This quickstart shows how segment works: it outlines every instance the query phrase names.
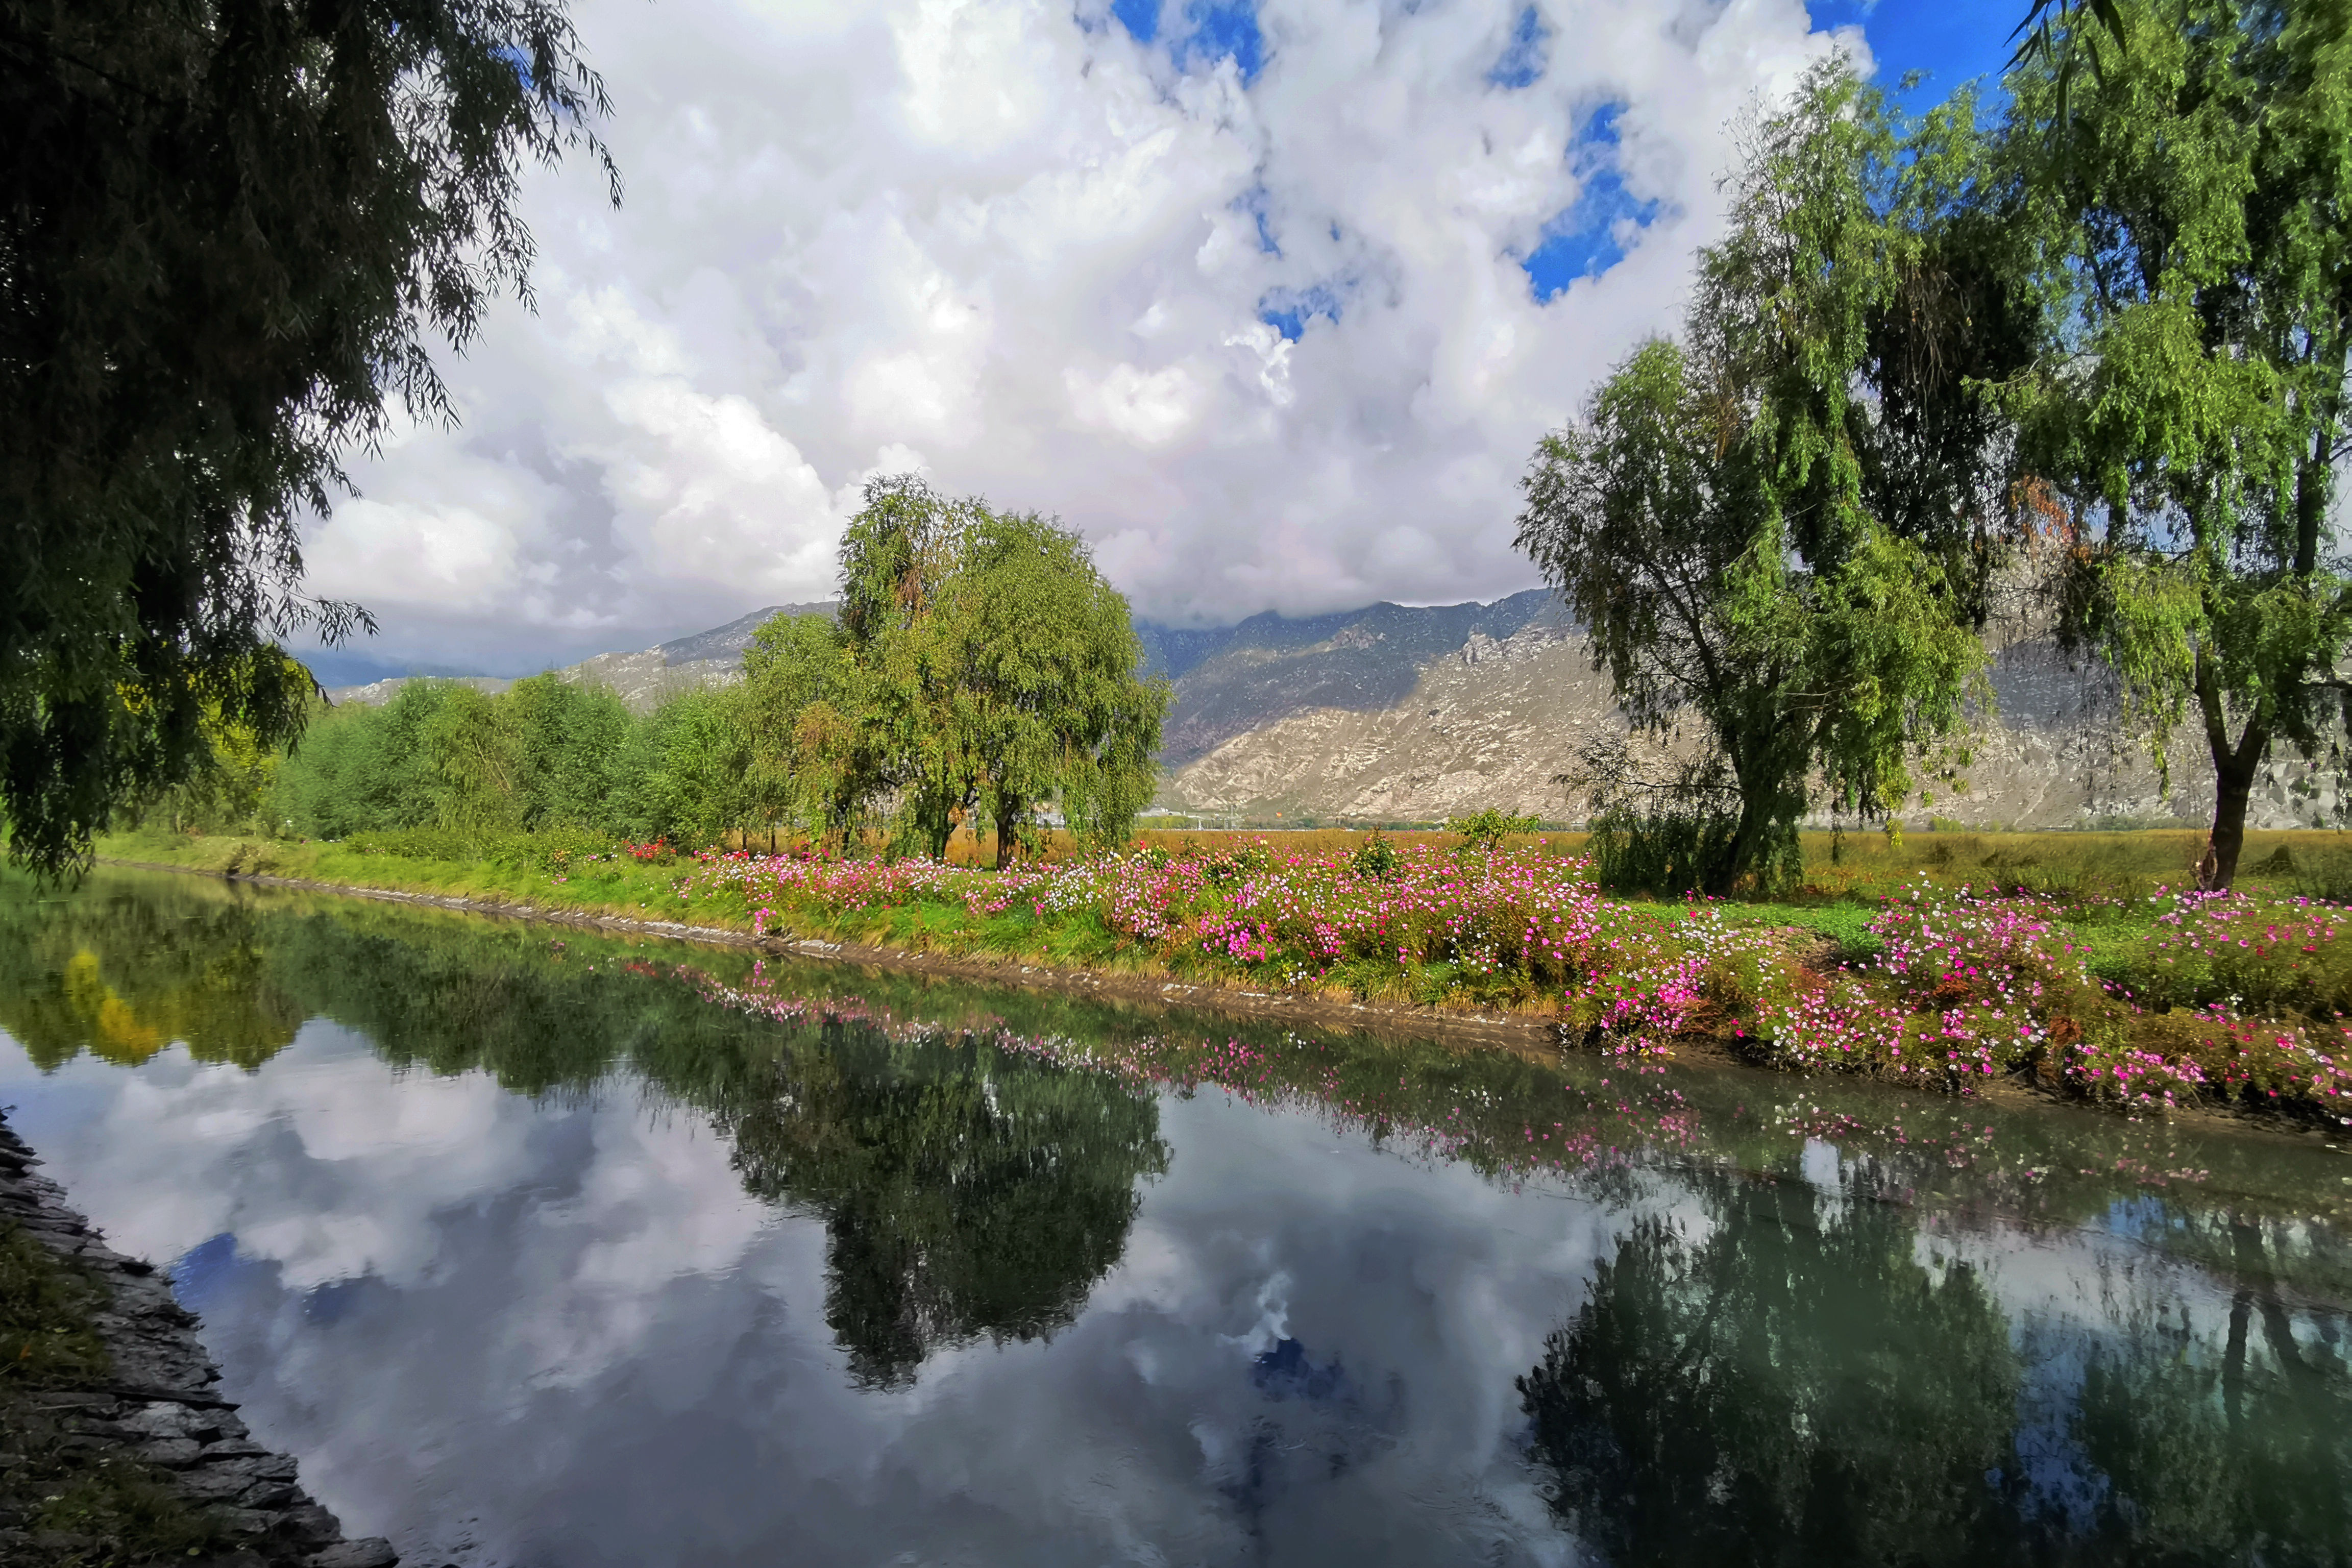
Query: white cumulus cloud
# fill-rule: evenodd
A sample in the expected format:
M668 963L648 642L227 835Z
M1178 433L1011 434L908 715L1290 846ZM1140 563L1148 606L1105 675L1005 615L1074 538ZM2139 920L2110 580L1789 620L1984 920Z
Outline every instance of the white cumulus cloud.
M1524 0L1263 0L1256 74L1184 35L1189 8L1169 5L1151 45L1087 0L887 0L837 5L779 0L584 0L576 19L617 105L609 132L628 190L616 212L584 163L529 177L526 209L541 247L539 312L499 308L467 357L446 365L463 424L415 433L356 468L366 500L341 505L310 547L318 585L375 609L395 658L463 647L507 662L629 646L713 624L766 602L825 597L841 526L867 475L918 465L944 488L1057 514L1097 542L1104 565L1148 616L1224 621L1265 608L1305 614L1388 597L1423 603L1514 591L1533 576L1509 548L1518 476L1535 440L1643 335L1673 325L1695 247L1717 233L1731 121L1829 48L1860 41L1813 32L1799 0L1539 0L1539 48L1522 47ZM1564 225L1612 230L1622 258L1540 300L1521 262ZM1582 135L1606 110L1614 142Z

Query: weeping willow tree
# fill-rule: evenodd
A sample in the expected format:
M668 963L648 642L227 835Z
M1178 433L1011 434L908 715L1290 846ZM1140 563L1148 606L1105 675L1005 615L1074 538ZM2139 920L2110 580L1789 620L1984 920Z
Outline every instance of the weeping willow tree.
M2004 390L2021 422L2021 466L2058 501L2064 635L2107 662L2122 681L2129 712L2168 773L2173 736L2186 723L2210 765L2215 791L2209 884L2232 880L2257 776L2281 741L2345 773L2352 687L2336 667L2352 637L2352 591L2333 521L2352 350L2352 4L2112 0L2095 31L2078 5L2052 17L2059 47L2074 28L2104 63L2086 78L2042 51L2016 73L1997 194L2004 221L2026 241L2049 351Z
M842 611L830 627L818 617L780 618L762 628L747 655L747 691L760 752L751 770L772 798L793 802L807 824L841 843L861 816L887 809L898 844L939 858L959 825L992 828L1000 866L1039 837L1041 808L1055 807L1087 843L1121 840L1157 784L1154 760L1169 695L1165 681L1142 678L1143 655L1125 599L1102 578L1079 536L1040 515L1001 512L976 500L943 497L914 475L873 480L842 545Z
M1989 251L1998 239L1949 216L1979 153L1967 100L1932 118L1902 147L1886 108L1839 58L1812 70L1787 110L1760 121L1734 178L1729 234L1699 256L1699 282L1680 338L1643 344L1595 391L1579 424L1544 437L1526 478L1517 541L1586 627L1624 711L1680 762L1658 774L1599 756L1590 782L1604 848L1613 838L1711 893L1787 883L1798 868L1796 825L1819 787L1845 810L1883 814L1915 792L1918 762L1961 730L1985 660L1973 628L1999 550L1998 484L1988 478L2000 430L1963 373L2016 353Z
M956 711L982 812L994 829L1000 867L1035 832L1035 807L1055 802L1082 842L1107 843L1123 839L1157 784L1154 762L1169 694L1165 681L1138 679L1144 657L1124 598L1101 577L1079 537L1034 514L991 514L980 517L967 536L961 569L950 582L944 618L955 639Z
M265 650L305 626L334 640L371 626L363 610L304 593L299 514L326 509L345 452L378 440L399 415L446 416L428 344L467 345L497 292L525 289L533 247L516 205L521 166L595 143L605 96L555 0L362 0L291 6L274 0L0 0L0 505L7 569L0 574L0 797L13 859L54 876L86 862L92 835L118 806L192 778L210 756L206 728L226 724L270 747L299 731L311 700L273 678Z

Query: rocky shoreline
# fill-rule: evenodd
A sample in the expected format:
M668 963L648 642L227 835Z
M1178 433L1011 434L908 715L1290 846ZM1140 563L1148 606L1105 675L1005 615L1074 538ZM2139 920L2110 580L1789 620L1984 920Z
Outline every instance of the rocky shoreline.
M198 1568L391 1568L398 1558L383 1539L345 1540L339 1520L298 1486L296 1461L254 1443L232 1404L213 1391L221 1375L196 1334L197 1319L175 1301L169 1284L149 1263L113 1252L84 1217L66 1206L62 1188L33 1170L42 1162L0 1119L0 1215L103 1292L89 1324L113 1360L113 1377L82 1386L49 1386L12 1395L8 1447L94 1450L102 1460L135 1462L160 1486L215 1524L227 1544L211 1554L174 1559ZM0 1453L0 1563L79 1562L101 1543L27 1523L28 1508L43 1500L16 1495L22 1453Z

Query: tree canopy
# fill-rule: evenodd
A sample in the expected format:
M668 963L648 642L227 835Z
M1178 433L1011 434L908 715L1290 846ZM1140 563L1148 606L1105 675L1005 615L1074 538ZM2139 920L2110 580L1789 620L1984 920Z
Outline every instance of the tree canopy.
M2333 668L2352 632L2352 595L2330 522L2352 357L2352 6L2335 0L2294 5L2220 0L2116 0L2105 64L2063 103L2061 68L2041 60L2011 75L2015 101L1985 202L2026 245L2020 289L2039 304L2046 349L2005 392L2019 422L2021 469L2053 490L2063 547L2064 634L2108 660L2163 763L2174 728L2192 716L2216 776L2213 883L2227 886L2236 868L2252 787L2276 739L2313 757L2338 746L2352 695Z
M1039 807L1057 805L1073 831L1089 844L1121 840L1157 784L1154 756L1169 697L1165 681L1142 678L1143 655L1125 599L1102 578L1077 534L1034 513L1002 513L978 500L943 497L914 475L874 479L842 545L842 611L832 627L814 617L769 623L746 654L747 689L762 756L753 768L801 781L789 794L812 826L841 836L864 814L888 810L898 842L937 858L959 825L992 827L1001 865L1037 834Z
M1971 149L1966 110L1930 120L1898 167L1895 126L1883 101L1837 59L1811 72L1791 106L1759 123L1736 177L1729 234L1700 256L1699 282L1682 339L1643 344L1594 394L1580 424L1543 438L1527 478L1517 541L1591 632L1595 654L1635 727L1672 741L1687 719L1699 732L1671 778L1604 768L1595 805L1638 835L1682 837L1691 879L1717 894L1747 879L1778 881L1794 868L1796 827L1817 776L1849 808L1879 811L1910 794L1917 750L1956 731L1984 658L1970 626L1993 555L1983 451L1997 433L1969 403L1958 370L2010 352L1999 326L1967 309L1979 236L1940 220L1936 204Z
M562 827L654 837L678 830L664 810L708 816L712 808L664 770L674 765L674 716L665 713L638 721L612 692L541 674L494 697L456 681L410 680L380 708L353 705L331 710L313 723L300 749L278 765L274 784L257 807L270 827L318 837L431 827L469 839Z
M603 159L593 128L607 103L559 0L0 0L0 117L12 130L0 161L0 499L10 571L0 574L0 797L15 859L53 875L85 859L91 833L125 800L181 781L203 764L208 714L273 745L299 731L310 702L267 674L261 650L307 626L335 640L371 625L362 610L304 594L298 518L328 506L342 454L377 440L394 418L448 413L427 347L436 339L462 350L497 292L526 289L532 242L515 208L520 167L583 146Z

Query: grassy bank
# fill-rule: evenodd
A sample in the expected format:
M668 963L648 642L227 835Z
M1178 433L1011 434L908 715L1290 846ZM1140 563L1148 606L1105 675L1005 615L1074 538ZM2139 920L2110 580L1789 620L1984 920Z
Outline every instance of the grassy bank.
M113 857L934 952L1150 973L1327 998L1517 1012L1557 1019L1571 1040L1637 1062L1704 1038L1762 1066L1852 1073L1955 1090L2012 1076L2084 1099L2138 1110L2194 1102L2246 1106L2352 1127L2352 1075L2342 1066L2352 1005L2352 911L2294 888L2329 873L2336 835L2277 836L2248 858L2267 868L2226 899L2175 892L2160 870L2194 849L2193 835L1927 835L1847 841L1822 859L1846 885L1777 904L1629 901L1601 897L1568 844L1533 840L1486 850L1444 842L1171 834L1118 858L1042 861L1004 872L926 861L838 860L718 851L689 857L551 834L466 845L431 833L322 844L123 837L103 847Z

